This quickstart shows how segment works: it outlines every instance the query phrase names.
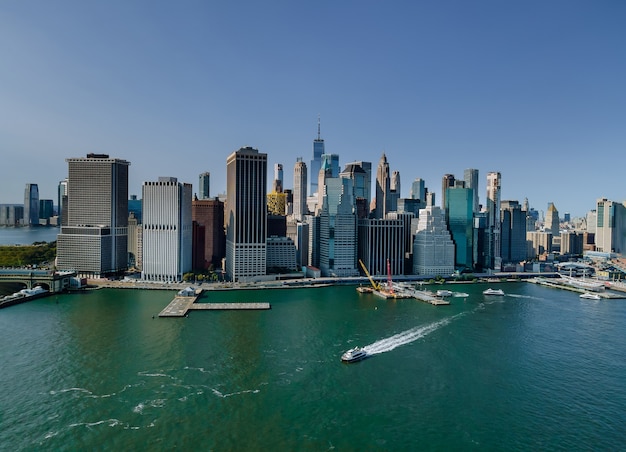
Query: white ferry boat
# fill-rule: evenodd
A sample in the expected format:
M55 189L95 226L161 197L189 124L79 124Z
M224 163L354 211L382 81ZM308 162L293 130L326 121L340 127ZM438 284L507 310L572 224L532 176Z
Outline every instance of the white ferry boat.
M364 359L368 356L367 352L363 349L359 347L355 347L347 351L340 357L343 362L355 362Z
M495 289L489 288L484 291L483 292L484 295L490 295L501 296L505 295L502 289Z

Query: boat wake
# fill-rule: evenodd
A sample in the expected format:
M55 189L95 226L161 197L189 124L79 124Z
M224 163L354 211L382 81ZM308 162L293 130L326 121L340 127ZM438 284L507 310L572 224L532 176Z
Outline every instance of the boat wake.
M408 344L426 336L431 333L450 323L454 320L466 314L465 312L425 325L418 326L394 335L390 337L382 339L362 348L367 352L368 355L374 355L390 351L400 346Z

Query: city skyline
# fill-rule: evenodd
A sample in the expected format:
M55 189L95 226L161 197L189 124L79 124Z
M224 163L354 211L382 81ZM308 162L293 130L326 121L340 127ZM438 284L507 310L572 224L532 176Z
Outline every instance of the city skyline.
M487 172L502 173L502 200L528 201L535 210L546 212L551 201L560 212L582 217L601 198L624 202L620 162L626 140L624 108L626 63L622 50L626 5L531 1L520 4L446 2L388 5L369 2L307 5L211 4L190 1L179 4L136 2L88 3L62 0L53 4L44 1L3 3L0 7L0 39L11 44L0 51L0 100L0 145L4 178L0 204L22 203L25 183L38 183L40 199L56 199L58 183L66 177L65 158L100 152L131 162L129 194L140 195L142 183L167 175L196 186L199 173L211 172L211 194L226 192L226 156L248 144L268 155L268 168L283 164L285 189L291 189L296 158L311 162L319 117L326 153L339 155L341 168L353 161L377 163L384 152L392 170L401 172L403 199L408 197L412 181L420 177L440 201L441 179L445 173L462 180L465 168L479 169L479 198L485 204Z

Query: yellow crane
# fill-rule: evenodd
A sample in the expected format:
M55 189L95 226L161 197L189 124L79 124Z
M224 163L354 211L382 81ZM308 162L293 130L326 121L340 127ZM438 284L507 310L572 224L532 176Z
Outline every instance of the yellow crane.
M359 259L359 263L372 285L374 290L380 290L381 288L380 284L374 281L374 280L371 276L365 265L362 261L363 260Z

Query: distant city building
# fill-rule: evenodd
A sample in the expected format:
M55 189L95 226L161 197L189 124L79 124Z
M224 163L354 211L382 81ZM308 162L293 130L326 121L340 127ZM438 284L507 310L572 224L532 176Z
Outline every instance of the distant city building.
M474 194L472 189L459 186L446 189L446 203L445 214L447 226L455 245L455 266L462 268L469 269L473 269L473 216Z
M129 213L128 226L128 265L130 269L141 271L142 267L143 237L143 229L141 224L132 211Z
M244 146L227 157L227 199L225 207L226 237L226 275L229 280L234 282L265 275L266 269L267 210L266 206L267 178L267 154L261 153L256 149Z
M442 209L445 210L446 204L446 195L448 188L454 187L455 186L455 182L456 180L454 175L450 174L445 174L442 178L441 204Z
M377 167L375 198L371 210L373 213L373 218L385 218L386 214L390 211L390 195L391 189L390 168L385 153L383 153Z
M505 200L501 202L501 251L502 261L506 263L519 263L527 259L528 253L526 239L526 212L522 210L522 206L516 201Z
M24 205L1 204L0 207L0 226L18 226L22 222L24 215Z
M473 191L473 212L476 213L480 211L479 194L479 170L477 169L469 168L464 170L464 180L465 188L472 189Z
M560 233L561 243L561 254L564 255L579 256L583 254L584 236L583 232L569 231L563 231Z
M501 188L501 176L499 172L489 172L487 175L487 200L486 204L487 220L487 236L488 240L486 244L488 248L487 255L489 262L488 268L496 270L500 270L501 266L501 220L500 216Z
M339 177L350 179L352 182L354 199L357 206L357 218L367 218L369 214L369 205L367 201L371 196L367 193L370 187L370 184L367 179L368 175L364 169L358 163L349 163L340 174Z
M527 232L526 236L528 248L528 256L534 258L538 258L543 255L550 253L552 248L552 232L533 231L531 232Z
M192 184L179 183L175 177L159 177L158 181L152 181L144 182L142 189L143 211L143 255L142 278L149 281L172 282L182 281L184 274L192 270Z
M54 216L54 207L53 200L49 199L39 199L39 224L47 225L50 221L50 218Z
M138 224L142 224L143 215L142 214L143 209L142 208L142 200L137 198L137 195L131 195L128 201L128 206L129 216L132 212L138 223Z
M626 204L612 201L605 198L597 199L596 206L596 220L595 239L596 251L604 253L622 253L626 252Z
M271 190L275 193L282 193L283 191L283 165L277 162L274 166L274 171L273 190Z
M286 215L287 199L287 194L283 192L278 192L274 191L267 194L267 208L269 213L273 215L279 215L283 216Z
M36 184L27 183L26 185L24 197L24 218L23 218L25 226L39 226L39 206L40 208L38 185Z
M322 166L322 157L325 153L325 148L324 141L321 137L320 130L320 120L318 116L318 130L317 137L313 143L313 158L310 164L310 190L309 194L312 196L318 194L318 175L320 170Z
M416 199L421 201L425 206L426 202L426 192L425 181L420 178L416 178L412 183L409 197L412 199Z
M204 172L199 175L199 184L197 197L199 200L210 199L210 172Z
M268 237L267 242L267 267L269 271L275 272L279 272L282 270L294 271L298 269L296 261L296 247L292 239L287 237Z
M67 208L63 213L63 225L57 239L57 269L76 271L81 275L88 276L100 276L122 272L128 268L128 238L127 234L128 218L128 168L130 163L124 160L111 158L106 154L97 154L89 153L86 158L68 158L68 186Z
M209 269L212 266L220 269L222 260L225 256L225 245L224 214L225 208L224 203L217 198L203 200L195 199L192 202L192 220L203 227L204 237L202 241L204 245L204 252L202 253L204 261L200 267L198 261L195 268Z
M364 179L363 190L362 194L366 201L367 211L369 215L372 199L371 182L372 184L372 163L364 161L356 161L351 163L360 167L365 173ZM355 186L355 195L357 198L361 197L360 188Z
M58 224L67 226L67 212L68 186L68 179L66 178L59 182L58 189L58 199L57 203L58 209Z
M294 169L293 201L293 217L298 221L302 221L308 212L307 201L306 203L307 195L308 176L306 164L303 162L301 157L298 157Z
M546 214L544 230L546 232L551 232L553 237L558 237L560 233L560 224L559 215L558 211L555 206L551 201L548 205L547 214Z
M446 226L444 213L440 207L430 204L425 208L420 210L420 214L413 244L413 273L417 275L448 276L454 272L455 268L455 246L450 234ZM433 200L427 202L434 202L434 198Z

